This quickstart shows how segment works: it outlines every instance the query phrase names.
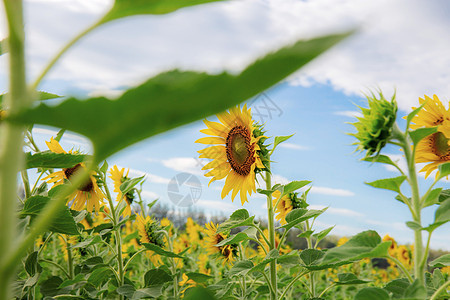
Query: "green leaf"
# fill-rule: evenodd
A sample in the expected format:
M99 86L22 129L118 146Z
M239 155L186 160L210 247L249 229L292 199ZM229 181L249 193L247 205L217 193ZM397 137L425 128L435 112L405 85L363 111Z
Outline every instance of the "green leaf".
M7 121L25 124L43 124L73 131L88 137L93 143L96 163L130 145L152 136L222 111L245 100L265 90L299 69L320 54L350 34L339 34L299 42L268 55L252 64L239 74L233 75L225 72L215 75L209 75L205 73L173 71L160 74L137 87L127 91L116 100L100 97L83 100L70 98L55 106L49 106L44 103L15 115L8 116Z
M317 241L318 244L319 242L320 241L330 233L332 229L334 229L335 226L332 226L328 228L323 230L320 232L313 235L313 237L315 237Z
M391 158L385 155L381 155L381 154L379 155L370 157L366 157L361 160L369 162L375 163L374 162L386 164L391 165L395 167L397 167L397 165L393 162Z
M437 127L429 127L427 128L419 128L413 131L409 131L409 134L414 145L415 146L424 138L436 132L437 132Z
M450 266L450 254L445 254L441 256L434 260L429 263L429 266L433 268L439 268L443 267Z
M71 235L78 235L79 233L74 219L67 206L62 205L58 214L52 217L53 220L49 228L49 230L53 232ZM48 202L53 201L48 197L37 195L26 199L24 206L21 212L21 217L31 216L32 220L41 212Z
M289 183L284 186L284 190L282 195L286 195L299 189L311 183L311 181L304 180L302 181L293 181Z
M159 0L135 0L131 1L125 0L115 0L114 5L111 9L102 19L99 23L102 24L115 20L126 17L140 15L154 15L167 14L175 11L182 8L206 3L210 2L221 1L223 0L173 0L169 1Z
M248 227L250 228L247 228L243 231L231 236L226 239L221 241L215 246L221 246L233 244L238 244L239 242L251 239L257 239L256 235L257 231L257 229L252 227Z
M405 180L407 176L399 176L397 177L378 180L371 182L365 182L366 184L376 188L385 189L394 191L398 193L400 193L400 187Z
M202 273L194 272L189 272L185 274L187 275L187 277L192 280L198 283L205 283L209 280L213 278L213 277Z
M120 191L123 193L121 194L126 194L138 184L143 180L146 175L143 175L143 176L127 180L120 185Z
M352 273L342 273L338 274L338 281L334 283L336 283L338 285L345 285L364 284L369 282L371 281L369 281L358 279L356 275Z
M280 228L284 228L287 230L302 222L311 218L315 218L320 215L327 210L327 208L323 208L325 209L319 210L296 209L295 209L288 213L285 218L287 223Z
M300 263L300 258L297 251L290 251L292 252L281 256L278 258L277 259L277 264L281 265L283 268L287 268L289 269L293 267L298 266Z
M323 251L315 249L306 249L300 253L300 257L302 261L303 261L305 266L309 266L317 264L317 263L325 254Z
M152 269L145 273L144 279L145 287L149 287L151 286L163 284L165 283L173 280L172 276L162 269Z
M242 261L237 261L232 267L228 273L229 276L237 276L246 275L254 266L253 262L249 260L246 260Z
M157 254L168 257L184 258L184 257L178 254L168 251L167 251L156 245L148 243L143 243L143 246L148 250L150 250L156 253Z
M232 213L232 214L228 220L218 226L217 233L219 233L230 230L237 227L244 226L249 226L253 224L254 222L254 216L250 217L248 211L245 209L239 209Z
M389 294L384 290L380 288L374 287L367 287L358 291L358 292L353 299L356 300L390 300Z
M58 294L59 290L59 286L63 283L63 281L60 277L56 276L51 276L46 280L40 283L40 291L44 297L45 296L52 297Z
M61 98L62 96L42 91L38 91L33 95L35 100L41 101L46 100L52 99ZM7 93L3 94L0 94L0 104L2 103L3 99L3 97L7 95Z
M435 229L444 224L450 221L450 198L441 203L435 212L435 216L433 224L429 225L428 227L423 229L430 231L428 232L431 232L435 230Z
M253 267L250 271L251 272L264 272L266 265L275 260L279 257L279 253L277 249L273 249L269 251L269 252L266 256L263 261Z
M391 241L381 242L381 237L374 231L369 230L360 233L354 236L342 246L333 248L326 251L324 256L313 263L315 264L307 265L306 267L311 270L321 270L346 264L366 258L383 257L387 256Z
M38 257L38 253L36 250L29 255L28 256L25 262L25 269L29 276L33 276L37 273L40 273L42 270L41 266L39 264L37 259Z
M157 298L161 296L162 294L162 286L160 285L156 285L151 287L136 290L134 294L131 299L132 300L136 300L146 298Z
M406 224L409 228L415 231L418 231L423 229L421 225L420 224L420 223L413 221L407 221Z
M8 52L8 42L6 38L1 40L0 41L0 56ZM0 102L1 104L1 100L0 98Z
M389 292L393 294L394 299L398 298L402 298L405 293L406 290L410 285L409 281L405 278L400 278L402 279L396 279L387 283L384 289Z
M443 178L449 175L450 175L450 163L445 163L438 166L439 174L439 179Z
M435 189L434 189L427 194L425 199L423 201L423 207L427 207L436 204L440 203L439 202L440 195L443 189L441 188L437 188Z
M26 169L35 168L70 168L81 162L85 161L89 156L80 154L58 153L54 153L50 151L46 151L33 154L29 152L26 153Z
M125 284L117 288L117 293L124 296L128 298L132 298L136 290L135 290L134 286L133 286L129 284Z
M308 231L305 231L301 233L298 235L296 236L302 238L306 238L310 237L313 233L315 231L311 230L306 230Z
M407 130L409 127L410 123L412 120L417 114L424 106L426 103L425 101L424 103L415 109L410 113L408 114L406 118L407 122Z
M114 277L113 271L108 267L107 267L101 266L103 267L96 268L93 270L88 279L89 283L95 286L99 286L101 283L106 281L113 277Z
M450 189L444 189L446 190L442 190L439 196L439 198L438 202L441 203L450 198Z
M416 299L420 300L427 299L427 292L425 288L420 282L420 281L416 279L405 291L403 298L408 299Z
M292 135L286 136L275 136L272 151L273 152L280 143L284 142L289 139L293 136L295 135L293 133Z
M182 299L187 300L199 300L197 299L206 300L214 300L216 299L212 293L207 289L203 287L199 286L194 288L193 288L186 292L186 294L184 298Z

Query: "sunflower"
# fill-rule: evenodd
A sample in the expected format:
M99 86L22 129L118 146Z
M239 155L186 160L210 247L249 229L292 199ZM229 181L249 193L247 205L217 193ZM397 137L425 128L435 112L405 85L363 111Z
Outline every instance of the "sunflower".
M308 205L305 200L307 194L309 190L304 193L301 198L297 197L298 193L290 193L284 196L278 201L279 198L280 198L281 192L277 190L272 193L273 199L273 206L275 207L276 219L283 225L287 223L285 218L288 213L294 209L302 208L306 208Z
M179 286L182 287L183 287L180 292L182 299L184 296L184 294L187 289L197 286L197 283L191 279L189 279L187 275L184 272L182 275L182 281L179 282Z
M392 242L390 248L388 249L389 255L394 256L397 250L397 244L395 240L387 234L383 237L382 241L384 242L386 241L390 241Z
M154 220L149 216L144 219L141 215L137 214L137 225L139 233L141 238L140 239L141 243L149 243L154 244L162 248L164 247L164 235L161 231L161 226Z
M98 212L105 196L98 186L97 181L94 176L96 175L96 171L91 171L90 175L85 184L80 186L73 194L69 196L68 201L69 202L73 199L71 206L74 210L81 211L86 206L87 211L92 212L94 207L96 212ZM60 171L55 172L42 179L47 181L49 183L54 183L54 185L58 185L63 184L65 180L71 181L72 177L82 169L86 169L84 163L80 163L70 168L65 168ZM50 151L57 153L67 153L56 140L52 137L50 141L46 143ZM72 154L72 151L68 152Z
M217 246L215 245L227 238L227 235L222 234L217 232L218 226L211 222L208 224L207 222L205 225L207 229L206 232L208 236L206 239L207 245L208 255L217 255L223 259L223 263L232 263L238 254L237 245L235 244L228 245L222 246Z
M231 108L229 112L224 112L216 116L221 123L204 120L205 125L209 128L199 131L212 136L198 139L195 143L213 145L197 152L201 153L200 158L213 159L201 169L206 170L212 169L204 175L211 178L210 182L226 178L225 184L221 194L222 199L232 191L232 199L233 201L239 191L240 193L241 204L247 202L247 193L250 195L256 191L255 182L255 172L259 172L266 169L263 163L266 148L262 143L266 137L264 136L260 126L255 124L251 117L251 110L244 105L242 110L238 107Z
M430 135L422 139L418 144L416 148L416 152L415 163L429 163L422 168L419 172L426 172L425 178L429 176L431 172L437 169L439 165L446 162L450 162L450 148L449 144L450 140L450 111L446 109L437 96L435 95L431 98L425 95L425 99L419 97L419 103L425 105L412 120L413 124L409 127L413 129L424 127L437 127L437 132Z
M124 216L130 216L131 214L131 204L133 203L134 199L134 194L133 190L130 191L125 194L125 197L122 193L120 189L121 184L128 180L129 169L128 168L125 174L125 168L119 169L115 164L110 170L110 174L109 179L110 177L113 181L114 185L114 192L116 192L118 196L116 201L120 202L124 199L127 205L123 212Z

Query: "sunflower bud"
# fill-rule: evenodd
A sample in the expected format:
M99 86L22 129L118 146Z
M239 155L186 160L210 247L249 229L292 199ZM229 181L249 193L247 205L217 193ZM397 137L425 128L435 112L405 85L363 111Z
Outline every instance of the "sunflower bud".
M381 92L379 92L379 100L372 92L370 96L366 96L367 98L369 107L367 108L360 107L362 116L357 118L359 122L351 123L359 132L350 134L359 140L352 145L357 145L357 151L362 151L366 150L366 158L375 154L377 155L390 139L392 135L393 128L396 118L397 108L397 104L395 100L395 94L392 96L391 101L386 100Z

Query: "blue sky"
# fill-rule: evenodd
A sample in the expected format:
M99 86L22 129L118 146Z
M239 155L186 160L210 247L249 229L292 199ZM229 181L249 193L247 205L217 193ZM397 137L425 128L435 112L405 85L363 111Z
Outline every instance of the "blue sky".
M366 229L375 229L382 235L389 233L401 242L412 242L412 233L403 223L410 220L407 208L393 198L394 194L369 187L364 182L398 175L387 167L358 161L362 157L354 153L353 138L345 134L354 130L347 122L354 122L355 104L364 105L363 91L380 86L388 97L396 87L400 109L399 120L417 101L418 97L435 93L445 102L449 99L450 91L448 67L450 63L448 21L444 13L449 6L444 0L426 4L418 1L380 1L375 4L354 0L323 0L309 1L287 0L246 0L214 4L183 10L168 16L130 18L98 29L67 53L39 88L64 95L119 95L124 87L132 86L159 72L175 67L216 72L225 69L235 72L259 55L295 40L347 29L356 26L360 28L357 34L308 65L286 81L267 91L258 98L249 101L257 121L264 122L270 136L296 134L276 151L272 167L275 181L282 183L288 180L313 180L309 201L312 208L331 207L317 221L318 229L337 225L333 232L340 235L351 235ZM201 145L194 143L204 125L199 121L139 143L109 158L108 163L130 168L132 175L147 174L144 196L149 201L158 196L163 203L170 203L166 187L171 178L181 172L193 173L202 183L202 194L195 207L212 214L220 213L227 215L241 206L239 201L232 203L230 197L221 200L220 191L224 182L216 182L209 186L197 159ZM25 0L29 79L33 78L51 56L71 37L94 21L110 6L111 1ZM432 247L450 249L449 223L435 232ZM244 207L257 216L265 216L265 198L254 195ZM73 134L66 134L63 143L64 148L90 149L87 140ZM42 147L56 129L36 128L35 133ZM0 91L6 91L6 55L0 58ZM385 153L401 161L401 152L394 148L387 148ZM434 207L425 211L425 221L432 221ZM274 109L271 116L262 117L257 113L266 114L265 104ZM0 39L5 35L5 25L0 23ZM424 187L431 182L420 178Z

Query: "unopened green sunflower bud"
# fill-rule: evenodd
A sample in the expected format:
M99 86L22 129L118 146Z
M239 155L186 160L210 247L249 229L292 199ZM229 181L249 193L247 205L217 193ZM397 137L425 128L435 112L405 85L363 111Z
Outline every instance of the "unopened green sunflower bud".
M391 101L386 100L380 90L378 99L372 92L370 96L366 96L368 101L368 108L359 107L361 110L362 116L357 118L359 122L351 123L358 131L357 133L352 133L350 134L359 140L352 145L357 145L356 151L366 151L366 157L379 154L382 148L385 146L392 136L393 126L396 120L397 106L395 99L395 94L392 96Z

